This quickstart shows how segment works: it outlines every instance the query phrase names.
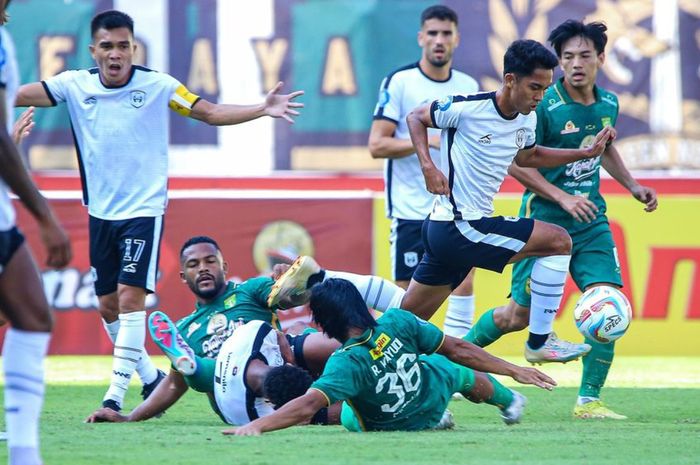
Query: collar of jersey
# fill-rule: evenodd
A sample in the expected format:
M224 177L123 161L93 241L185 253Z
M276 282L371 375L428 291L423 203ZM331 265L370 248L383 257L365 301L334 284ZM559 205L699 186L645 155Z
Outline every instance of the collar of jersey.
M452 73L452 68L450 68L450 71L447 79L443 80L437 80L432 78L425 73L420 66L420 62L416 62L416 66L421 74L427 79L433 82L442 83L447 82L451 79Z
M563 83L564 79L565 78L561 77L555 83L553 87L555 91L559 97L563 102L567 104L574 103L580 103L573 100L568 93ZM598 87L594 84L593 90L595 97L596 104L601 101L601 96Z
M375 328L370 328L365 331L362 335L356 338L352 338L348 340L342 349L347 350L351 348L356 346L360 346L368 342L372 337Z
M131 81L134 75L136 68L133 64L131 67L129 78L124 84L120 85L113 86L107 85L103 82L102 83L101 77L98 69L98 79L100 83L104 88L109 89L117 89L122 88L128 85Z

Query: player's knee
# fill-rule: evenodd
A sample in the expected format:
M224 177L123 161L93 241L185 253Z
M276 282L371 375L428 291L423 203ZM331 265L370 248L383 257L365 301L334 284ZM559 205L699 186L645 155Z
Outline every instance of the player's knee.
M566 230L562 227L555 225L551 225L553 232L551 241L552 251L552 255L570 255L572 250L572 240L570 236Z

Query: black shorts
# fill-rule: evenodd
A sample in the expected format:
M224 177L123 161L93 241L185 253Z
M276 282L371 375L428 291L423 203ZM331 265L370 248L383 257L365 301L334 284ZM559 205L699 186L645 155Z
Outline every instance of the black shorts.
M297 335L291 335L287 334L285 335L289 343L294 355L295 361L295 365L307 371L309 371L307 364L304 357L303 347L305 339L311 333L304 333Z
M104 220L89 216L90 249L90 261L96 295L100 296L116 292L118 283L142 288L150 293L154 292L157 275L160 244L163 230L163 217L143 217L124 220Z
M14 227L9 230L4 231L0 231L0 274L3 272L6 266L20 247L25 241L24 237L17 227Z
M393 280L398 281L409 281L412 277L418 264L421 260L424 253L424 249L421 231L424 220L405 220L396 218L392 220L390 240Z
M486 217L476 220L442 221L427 220L423 227L423 239L426 251L414 274L414 279L420 283L428 285L451 285L453 289L459 285L473 267L486 269L500 273L508 263L525 245L532 233L534 226L534 220L527 218L498 216L500 217Z

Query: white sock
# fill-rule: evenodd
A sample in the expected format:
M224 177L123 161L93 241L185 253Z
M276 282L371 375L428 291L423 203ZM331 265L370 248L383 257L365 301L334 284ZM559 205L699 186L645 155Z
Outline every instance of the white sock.
M158 374L157 369L150 358L150 357L144 349L136 367L136 370L143 384L149 384L156 380ZM103 326L113 344L115 343L121 324L119 319L118 319L111 323L107 323L103 318L102 320Z
M25 331L9 328L6 334L3 350L3 360L5 380L5 410L8 446L11 464L28 463L41 463L38 447L39 441L39 419L44 397L44 361L50 338L50 333Z
M383 312L390 308L400 308L401 302L406 291L392 282L377 276L356 274L329 270L325 270L325 275L324 280L331 278L338 278L350 281L358 290L362 296L368 307L372 308L378 311Z
M583 405L590 402L595 401L600 399L596 397L582 396L578 396L577 401L577 405Z
M450 295L448 299L448 305L445 317L444 326L444 333L450 336L461 338L465 336L472 327L475 307L475 299L473 295L467 296Z
M131 378L138 362L144 350L146 311L138 311L119 315L120 322L121 322L117 337L115 341L113 361L113 367L110 386L103 400L113 399L121 407Z
M530 286L531 292L531 304L529 322L529 331L534 334L542 335L551 333L554 319L561 303L571 255L554 255L556 256L540 257L536 259L531 274Z

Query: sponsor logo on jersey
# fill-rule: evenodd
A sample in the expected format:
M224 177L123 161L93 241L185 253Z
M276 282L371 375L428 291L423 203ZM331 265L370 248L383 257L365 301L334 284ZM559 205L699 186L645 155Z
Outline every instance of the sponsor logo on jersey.
M389 336L382 332L374 342L375 343L375 347L369 351L370 354L373 360L377 360L383 356L383 349L390 343L391 339Z
M187 332L187 336L188 338L192 336L192 334L196 331L202 326L201 324L197 322L192 322L188 327Z
M409 252L404 253L404 264L408 267L413 267L417 266L418 262L418 256L417 252L411 251Z
M492 134L490 133L479 138L478 141L480 144L484 144L486 145L491 144L491 140Z
M523 148L525 143L525 129L521 128L522 129L518 129L515 135L515 142L517 147L519 148Z
M89 105L94 105L97 101L96 97L92 96L87 98L83 101L84 104Z
M567 134L578 133L580 130L580 128L575 126L574 122L570 120L565 123L564 129L559 132L563 135Z
M593 124L588 124L585 126L585 130L590 131L597 129L595 128L597 127Z
M130 92L130 102L133 107L138 108L142 107L144 105L145 101L145 92L139 90L135 90Z
M453 101L453 97L451 95L449 96L443 97L443 98L437 101L437 105L440 111L446 111L451 105Z
M130 263L125 266L122 269L123 272L131 273L135 273L137 272L136 265L138 264L134 263Z
M236 295L234 294L224 300L224 309L229 309L233 307L235 305L236 301Z

